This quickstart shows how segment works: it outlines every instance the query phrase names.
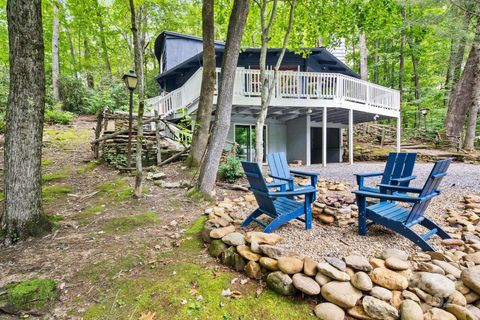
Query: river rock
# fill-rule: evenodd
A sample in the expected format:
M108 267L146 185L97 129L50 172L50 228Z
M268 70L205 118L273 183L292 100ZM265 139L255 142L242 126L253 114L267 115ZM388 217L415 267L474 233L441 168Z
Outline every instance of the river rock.
M210 238L215 239L220 239L231 233L235 231L235 227L231 225L226 227L213 229L210 233Z
M274 259L267 257L261 257L259 261L260 265L266 269L272 271L278 271L278 263L276 259Z
M327 276L335 280L342 281L348 281L350 280L350 276L346 273L339 270L328 263L325 263L321 262L323 263L318 263L317 266L318 271Z
M403 271L401 270L406 270L410 268L410 266L408 262L403 260L396 257L389 257L389 258L385 260L385 264L389 269Z
M421 272L417 272L411 277L410 282L410 287L417 287L432 295L432 296L446 298L455 291L455 283L444 276L436 273Z
M228 249L228 246L220 240L213 240L210 244L208 248L209 253L214 257L216 257L216 258L220 257L223 252Z
M417 271L423 271L427 272L436 273L443 275L445 275L445 271L440 267L432 263L426 262L422 262L418 264Z
M399 318L398 311L393 306L386 302L376 298L369 296L365 296L362 301L362 305L366 313L371 317L375 319L386 320L394 320Z
M472 262L477 265L480 264L480 252L476 252L474 253L468 254L464 256L463 255L463 260L466 261Z
M262 274L260 265L257 262L253 261L249 261L246 266L245 269L247 276L253 279L260 279L262 278Z
M221 254L221 259L222 263L232 268L237 271L243 271L246 264L245 261L240 254L236 251L235 247L232 246L226 250Z
M294 288L293 281L288 274L286 274L280 271L276 271L271 273L267 277L267 284L270 289L279 294L288 296L295 294L297 290Z
M324 260L334 267L341 271L345 271L346 270L346 266L345 262L335 257L327 256L323 258L325 259Z
M346 265L353 268L354 269L362 271L369 272L373 269L367 258L357 255L350 255L345 258Z
M321 294L323 298L330 302L335 304L343 308L350 308L356 305L358 301L362 296L362 292L352 286L350 282L332 281L323 286L321 290Z
M279 235L275 233L268 233L251 231L246 234L245 239L246 241L250 243L255 242L259 244L265 244L274 245L281 241L282 239L283 238Z
M398 273L388 269L384 268L376 268L371 272L370 277L374 283L391 290L405 290L408 286L408 280L402 275Z
M369 291L371 290L373 286L372 282L370 278L365 272L359 271L352 276L351 282L354 287L362 291Z
M257 261L259 260L261 256L259 254L252 252L250 248L248 246L244 245L240 245L236 247L239 254L246 259L252 261Z
M389 301L392 299L393 295L393 293L389 290L385 288L379 286L375 286L371 289L370 294L372 296L385 301Z
M408 260L408 254L404 251L398 249L392 248L386 248L381 254L381 258L384 260L386 260L391 257L395 257L401 260L406 261Z
M445 261L435 260L431 260L433 261L431 262L440 267L444 270L446 274L450 274L457 278L457 279L461 277L461 271L457 268L451 264Z
M259 247L260 251L265 255L271 258L276 259L280 258L280 257L288 255L285 253L287 253L285 249L280 247L270 245L260 244Z
M420 300L418 296L414 293L410 291L406 290L403 290L405 291L402 291L402 297L405 299L407 299L420 303Z
M364 310L362 305L357 305L352 308L349 308L346 313L355 319L366 320L372 320L372 319L369 315L368 316Z
M480 294L480 266L475 266L464 270L461 273L461 279L465 286L466 286L477 293L478 294Z
M312 259L308 257L305 257L304 259L304 263L303 272L308 276L314 277L317 273L317 262Z
M452 304L446 304L444 307L446 311L447 311L454 315L457 319L458 320L477 320L477 319L473 313L466 308L458 305Z
M401 320L423 320L424 318L423 312L420 306L415 302L407 299L402 302L400 310L401 318Z
M327 302L323 303L319 303L314 309L314 312L317 317L318 318L322 320L343 320L345 317L345 313L341 308L334 304Z
M452 314L439 308L432 308L425 313L424 320L457 320L457 318Z
M318 295L320 292L320 287L318 283L313 279L301 273L296 273L292 278L294 286L300 291L308 295Z
M245 243L244 237L241 233L237 232L233 232L227 235L222 238L222 241L229 245L234 246L244 245Z
M280 257L277 261L279 270L287 274L293 274L302 272L303 266L303 261L297 258L291 257Z
M321 286L322 286L329 282L333 281L332 279L325 275L320 272L319 271L315 277L315 281Z
M453 293L448 296L447 303L459 305L465 307L467 304L466 298L463 294L456 290Z

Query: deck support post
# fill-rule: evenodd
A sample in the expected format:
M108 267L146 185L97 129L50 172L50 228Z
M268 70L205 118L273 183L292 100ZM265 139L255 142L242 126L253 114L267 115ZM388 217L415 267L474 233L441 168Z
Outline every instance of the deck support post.
M306 117L306 161L305 165L310 166L311 164L311 118L309 114L307 114Z
M401 116L400 114L397 118L396 123L396 151L397 153L400 152L401 146Z
M349 163L352 164L353 164L354 159L353 156L353 109L349 109L349 114L348 133L348 138L349 158Z
M322 163L323 167L326 167L327 163L327 107L324 107L323 110L323 115L322 119L323 123L322 132Z

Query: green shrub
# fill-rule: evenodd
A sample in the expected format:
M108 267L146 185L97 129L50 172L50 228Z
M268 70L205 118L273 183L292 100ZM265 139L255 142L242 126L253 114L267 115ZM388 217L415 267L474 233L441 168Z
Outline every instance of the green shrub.
M73 123L73 113L66 111L61 111L57 109L46 109L45 111L44 118L45 116L44 121L46 123L53 124L57 124L68 125Z
M88 104L87 98L89 94L88 88L84 84L82 80L78 79L73 76L62 76L60 80L60 92L63 104L63 109L75 113L80 114L84 113L88 111Z
M226 162L220 165L219 169L219 173L222 178L227 182L229 183L233 183L238 179L243 176L243 169L242 169L240 160L236 157L235 156L231 156L227 158Z
M89 95L86 97L88 108L87 113L94 114L98 111L106 107L112 110L117 110L128 111L129 99L129 95L128 91L125 87L124 83L119 80L115 80L105 80L100 83L94 90L90 89Z

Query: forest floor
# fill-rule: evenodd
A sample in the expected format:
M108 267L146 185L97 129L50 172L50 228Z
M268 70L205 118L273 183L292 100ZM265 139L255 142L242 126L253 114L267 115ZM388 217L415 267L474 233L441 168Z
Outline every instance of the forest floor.
M44 185L43 191L45 211L56 224L54 232L42 238L19 243L14 246L0 245L0 288L7 283L37 277L56 280L60 296L47 318L62 319L136 319L149 312L156 312L156 319L305 319L311 317L314 301L284 298L262 289L264 285L222 267L208 255L199 237L204 219L202 214L208 203L194 201L186 196L186 189L164 189L149 181L145 182L145 196L139 200L132 197L134 177L120 173L107 165L94 161L89 142L93 136L94 118L80 117L73 126L50 126L45 129L43 160L42 164ZM192 174L178 163L161 168L169 182L189 179ZM233 191L218 190L217 199L239 196ZM224 289L239 291L238 298L232 299L221 294ZM0 313L0 319L17 319L18 317Z

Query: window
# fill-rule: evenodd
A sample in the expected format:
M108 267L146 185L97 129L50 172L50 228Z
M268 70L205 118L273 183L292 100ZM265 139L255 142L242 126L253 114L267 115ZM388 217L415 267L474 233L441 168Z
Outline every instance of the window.
M249 161L254 161L255 157L255 145L256 141L255 136L255 125L249 125L235 124L235 141L237 145L237 156L240 160ZM267 128L265 125L263 132L264 138L264 150L263 161L266 162L267 146L268 142L267 135Z

